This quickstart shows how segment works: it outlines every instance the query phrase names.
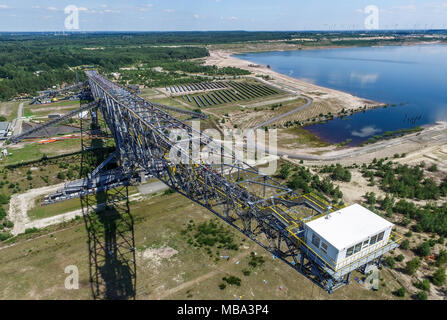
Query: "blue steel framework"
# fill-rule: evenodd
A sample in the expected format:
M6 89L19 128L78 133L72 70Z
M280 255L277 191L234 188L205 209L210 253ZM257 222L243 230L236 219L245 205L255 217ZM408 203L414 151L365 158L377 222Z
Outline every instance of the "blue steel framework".
M127 187L140 176L154 176L184 196L206 208L264 248L330 293L349 282L351 272L357 269L364 270L369 263L380 263L381 256L397 247L399 241L393 236L384 246L341 269L336 270L305 243L303 236L305 223L338 209L330 207L328 203L314 195L298 195L288 188L236 158L235 154L202 133L195 130L163 110L177 111L171 108L151 103L110 81L93 70L87 70L86 74L94 102L77 111L90 111L94 126L98 124L98 112L102 113L105 122L115 141L117 151L88 176L85 186L96 185L93 189L80 192L89 239L89 247L92 287L95 298L104 297L134 297L136 274L132 218L129 210L127 198ZM111 220L100 221L103 226L108 226L109 230L94 231L99 218L94 213L96 209L91 198L93 194L104 196L106 206L113 212ZM100 174L113 172L105 171L105 167L116 160L119 165L116 171L122 181L118 185L110 183L103 186L94 184ZM206 164L191 156L191 146L182 142L197 142L201 153L205 149L220 160L218 164ZM173 151L187 160L179 164L169 159ZM124 287L111 283L118 278L123 279L128 285ZM180 145L176 135L169 134L181 130L182 137ZM22 136L11 138L11 142L16 143L22 140ZM113 232L120 228L124 228L117 239ZM83 150L91 148L85 145L90 139L83 140ZM113 273L100 274L111 267Z
M385 246L340 270L335 270L303 241L304 223L327 213L328 207L311 196L300 196L267 176L260 174L258 170L236 159L235 155L207 136L197 131L159 108L103 77L93 70L86 71L94 98L98 101L105 120L115 140L121 167L125 174L131 175L135 172L141 171L149 173L189 199L205 207L258 244L331 293L336 289L349 283L350 273L354 270L364 268L367 263L380 263L380 257L385 253L397 247L398 243L393 236ZM201 151L210 146L217 154L221 161L217 164L206 164L191 157L190 147L180 147L177 140L168 133L174 130L182 130L182 142L193 141L199 144ZM173 150L188 160L177 163L169 160Z

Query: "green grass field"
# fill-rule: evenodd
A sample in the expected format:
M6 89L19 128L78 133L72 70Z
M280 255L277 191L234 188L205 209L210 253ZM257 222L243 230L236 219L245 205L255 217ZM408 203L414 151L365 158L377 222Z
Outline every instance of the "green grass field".
M192 219L197 224L215 218L209 211L177 194L163 196L150 197L143 201L131 203L131 210L135 224L137 278L136 299L197 299L234 300L241 295L243 300L266 299L394 299L390 292L398 286L384 271L381 276L387 281L387 286L382 288L377 292L368 291L356 283L338 290L333 295L329 295L314 285L306 278L280 261L235 230L231 229L228 234L234 238L239 247L238 251L213 248L211 256L202 248L196 248L189 244L181 232ZM10 247L0 248L2 259L0 266L1 299L91 299L88 262L87 237L84 222L80 220L51 227L33 234L23 235L10 242ZM64 286L65 276L64 269L69 265L76 265L79 270L80 290L67 290ZM263 257L265 262L262 266L250 269L251 273L247 276L243 275L243 270L248 269L248 256L252 251ZM167 247L177 250L177 254L168 259L148 254L152 250ZM228 286L223 291L218 287L223 278L231 275L242 279L241 286ZM231 260L220 259L219 255L229 255Z
M66 153L75 152L81 150L80 139L71 139L48 144L41 144L38 142L26 145L20 149L7 148L11 155L4 159L0 161L0 165L9 165L14 164L41 159L44 155L49 156L54 156Z
M81 209L80 199L73 199L65 201L45 206L40 206L39 201L37 201L34 208L28 212L28 217L32 220L36 220L50 217L65 213L70 212Z

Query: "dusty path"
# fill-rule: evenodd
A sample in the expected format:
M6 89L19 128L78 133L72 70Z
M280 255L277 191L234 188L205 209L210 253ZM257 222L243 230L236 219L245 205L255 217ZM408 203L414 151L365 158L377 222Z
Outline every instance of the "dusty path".
M281 115L273 118L255 126L251 129L255 130L268 125L295 113L308 107L312 105L313 101L312 99L303 96L299 96L306 100L306 104L288 112Z
M26 229L35 228L39 229L69 221L83 214L82 209L78 209L70 212L32 221L28 216L28 212L35 206L35 202L38 198L48 194L53 193L64 187L65 183L62 183L57 185L30 190L26 193L13 195L10 202L10 206L7 218L15 224L11 233L14 236L24 233ZM166 190L168 187L164 184L158 181L139 186L139 193L129 196L129 200L139 200L142 194L146 195L155 193ZM99 209L104 205L100 204L93 209Z
M35 201L38 198L45 195L56 191L64 187L65 183L60 184L36 189L32 189L25 193L21 194L16 194L12 196L10 202L10 206L8 214L8 220L12 221L15 224L11 233L14 236L19 234L24 233L27 228L31 228L31 221L28 216L27 212L34 207Z
M22 101L19 105L17 113L17 118L15 119L15 123L14 130L13 134L16 135L20 134L22 129L22 124L23 110L24 104Z
M216 267L216 269L195 279L191 280L180 285L176 287L169 289L164 292L160 294L156 295L155 300L161 300L166 298L173 294L200 283L206 280L211 278L220 273L225 273L225 271ZM249 249L248 251L241 254L233 258L233 259L228 263L233 264L249 255Z

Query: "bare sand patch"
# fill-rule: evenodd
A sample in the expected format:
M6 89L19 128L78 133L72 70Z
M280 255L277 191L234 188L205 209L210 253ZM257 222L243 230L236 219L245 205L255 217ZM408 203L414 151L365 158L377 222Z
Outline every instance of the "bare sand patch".
M162 247L160 248L149 248L139 253L140 258L153 264L157 266L159 266L164 259L169 259L179 253L178 252L178 251L170 247Z

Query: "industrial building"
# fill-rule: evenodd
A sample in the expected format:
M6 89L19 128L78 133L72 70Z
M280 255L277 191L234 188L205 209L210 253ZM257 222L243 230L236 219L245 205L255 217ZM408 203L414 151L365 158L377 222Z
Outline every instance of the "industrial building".
M6 139L9 131L10 125L10 123L8 122L0 122L0 140L5 139Z

